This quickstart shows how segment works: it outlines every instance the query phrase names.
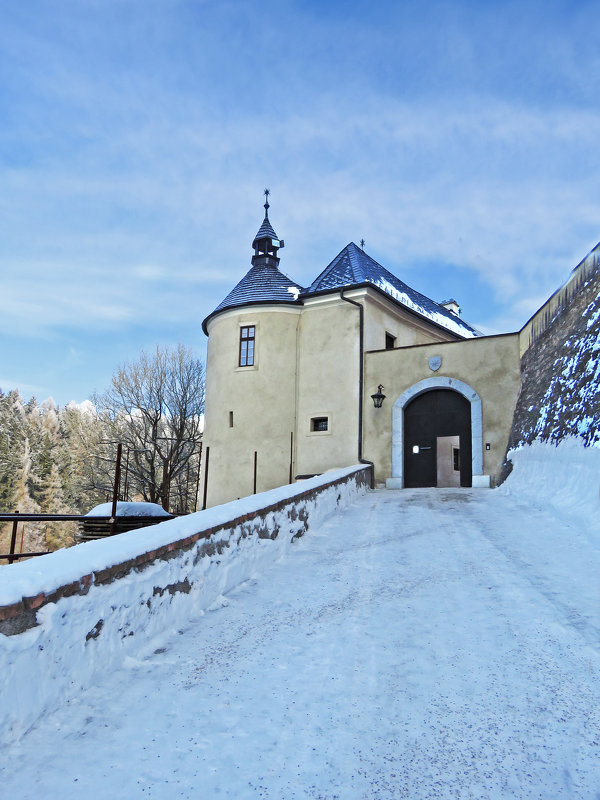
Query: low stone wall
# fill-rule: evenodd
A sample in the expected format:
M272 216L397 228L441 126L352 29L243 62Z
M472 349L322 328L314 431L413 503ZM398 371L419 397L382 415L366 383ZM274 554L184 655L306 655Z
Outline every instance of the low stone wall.
M17 565L0 567L0 666L4 685L10 688L0 705L0 743L13 740L27 730L37 718L90 685L96 675L105 674L120 664L126 656L152 646L152 640L210 608L217 598L283 556L298 537L350 502L370 485L370 468L351 467L153 526L63 550Z

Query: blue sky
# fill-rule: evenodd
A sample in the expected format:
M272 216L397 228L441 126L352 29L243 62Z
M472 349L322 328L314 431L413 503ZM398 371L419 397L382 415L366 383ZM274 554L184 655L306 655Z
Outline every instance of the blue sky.
M176 0L0 0L0 238L1 314L0 387L65 403L105 389L116 366L159 344L186 343L202 357L207 344L200 324L250 267L252 239L262 220L263 188L271 188L271 221L286 243L280 268L306 286L348 242L366 239L365 251L408 283L436 300L456 297L467 321L488 332L517 330L600 238L600 6L591 2L312 2L208 2Z

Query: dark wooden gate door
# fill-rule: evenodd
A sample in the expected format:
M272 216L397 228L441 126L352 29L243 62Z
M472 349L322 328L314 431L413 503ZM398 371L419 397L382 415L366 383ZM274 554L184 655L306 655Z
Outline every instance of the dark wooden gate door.
M436 447L437 437L460 436L460 485L466 487L472 486L472 476L471 407L468 400L457 392L447 389L434 389L418 396L408 403L404 410L404 484L408 488L437 486L437 456Z

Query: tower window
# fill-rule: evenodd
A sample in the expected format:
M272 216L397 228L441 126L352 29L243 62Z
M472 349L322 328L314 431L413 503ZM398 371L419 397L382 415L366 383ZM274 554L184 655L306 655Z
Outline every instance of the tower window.
M240 328L239 366L254 366L255 335L255 326L246 326Z
M311 419L311 432L322 432L328 430L328 417L317 417Z
M385 334L385 349L394 349L396 340L396 337L391 334L387 332Z

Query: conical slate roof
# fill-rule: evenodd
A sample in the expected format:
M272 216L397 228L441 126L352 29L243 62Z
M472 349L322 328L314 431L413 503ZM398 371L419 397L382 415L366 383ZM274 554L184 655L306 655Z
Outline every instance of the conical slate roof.
M253 245L258 240L266 238L274 239L278 240L278 237L273 228L268 217L268 212L267 212L264 219L262 224L254 238Z
M275 303L276 304L289 304L298 303L298 293L302 292L303 288L274 267L260 262L253 266L236 286L205 320L202 325L204 332L208 335L206 326L208 321L217 314L228 309L250 305ZM296 291L290 292L290 287Z
M391 273L369 256L354 243L349 243L334 259L303 294L304 297L341 288L367 284L371 284L405 307L454 333L466 338L470 338L479 335L472 327L439 304L423 295L410 287Z

